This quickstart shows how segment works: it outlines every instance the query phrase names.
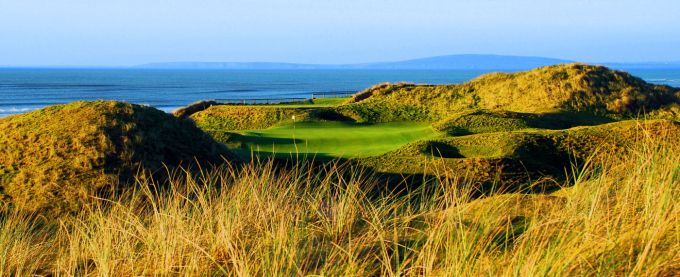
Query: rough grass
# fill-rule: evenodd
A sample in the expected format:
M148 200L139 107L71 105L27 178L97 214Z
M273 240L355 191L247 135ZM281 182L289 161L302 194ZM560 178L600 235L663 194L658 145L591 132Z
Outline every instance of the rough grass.
M171 190L158 189L147 179L141 180L136 190L114 198L93 203L75 216L56 223L44 218L11 212L0 215L0 275L173 275L244 276L309 275L396 276L401 275L436 276L520 275L525 276L588 275L623 275L672 276L680 273L680 181L678 141L649 136L631 148L628 156L613 156L582 166L565 185L571 186L550 195L505 194L474 200L467 189L460 189L466 179L457 171L443 170L438 173L440 179L407 193L374 195L370 188L383 185L364 172L346 165L330 165L320 170L301 165L285 170L275 169L272 164L254 164L239 170L225 167L194 174L176 172Z
M591 159L598 159L609 155L616 156L626 155L632 146L650 136L663 136L670 140L680 141L680 124L667 120L652 120L644 121L630 120L595 126L584 126L563 130L543 130L501 131L453 137L443 137L415 142L383 155L361 159L361 163L379 172L402 174L435 174L441 165L464 172L475 172L475 181L489 183L503 183L509 186L541 178L564 179L570 168L572 163L582 164ZM605 153L605 155L594 155L594 153Z
M328 98L319 98L311 99L307 101L300 103L290 103L276 104L272 104L272 106L283 107L331 107L336 106L345 102L350 98L346 97L330 97Z
M264 108L268 107L285 108L319 108L336 106L346 101L349 98L343 97L339 97L335 98L318 98L295 102L275 104L259 104L258 107ZM199 101L178 109L173 112L173 115L180 117L189 117L196 113L203 111L213 106L224 106L216 109L222 110L226 109L228 110L230 106L239 106L241 107L246 106L251 107L254 105L246 105L224 104L211 100L206 101Z
M455 113L470 109L480 109L503 110L526 113L542 113L560 111L578 112L583 111L602 114L635 115L642 111L648 112L673 103L680 103L677 95L678 89L650 84L625 72L610 70L604 67L579 64L566 64L539 68L529 71L509 74L503 73L487 74L462 85L441 85L381 84L356 95L344 105L338 108L342 113L359 121L372 122L383 122L403 120L440 120Z
M195 113L202 111L210 107L215 105L219 105L219 103L215 101L209 100L207 101L199 101L191 104L185 107L180 108L174 111L173 110L173 115L177 117L183 118L188 117Z
M231 105L222 105L218 106L213 106L201 112L193 114L191 117L201 129L208 131L215 130L240 130L263 129L271 127L281 123L293 122L294 118L298 120L304 120L309 118L310 110L302 108L283 108L272 106Z
M325 108L321 106L307 105L240 105L220 105L213 106L203 111L193 114L190 118L202 129L209 132L216 131L230 131L264 129L296 122L315 121L350 121L352 120L338 113L333 108Z
M499 110L495 111L487 110L467 110L453 115L437 122L433 123L434 128L449 135L455 136L494 132L509 131L514 131L526 129L548 129L553 130L566 129L578 126L587 126L608 123L614 121L614 119L585 112L531 113L522 113L505 111Z
M31 211L50 209L56 213L79 209L79 205L95 192L101 190L115 190L118 182L132 177L140 167L153 170L168 166L191 163L195 158L205 161L219 161L221 155L228 155L227 150L217 144L190 121L178 119L161 111L152 108L110 101L95 101L53 106L44 109L0 119L0 196L0 208L7 208L10 204Z

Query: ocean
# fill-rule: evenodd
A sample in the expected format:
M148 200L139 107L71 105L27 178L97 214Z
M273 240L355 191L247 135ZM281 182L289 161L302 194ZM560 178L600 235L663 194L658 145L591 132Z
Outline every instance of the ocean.
M314 93L355 92L382 82L408 82L434 84L452 84L465 82L487 72L483 71L419 70L162 70L140 69L0 69L0 117L29 111L51 105L81 100L116 100L152 106L168 112L196 101L215 99L293 98L309 98ZM653 83L680 87L680 70L630 70L631 73Z

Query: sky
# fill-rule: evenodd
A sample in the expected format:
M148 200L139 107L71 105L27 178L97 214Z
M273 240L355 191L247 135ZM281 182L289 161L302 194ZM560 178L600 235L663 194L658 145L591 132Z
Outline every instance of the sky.
M125 66L156 62L197 61L216 62L249 62L260 61L333 64L390 61L449 54L489 54L539 56L590 62L680 61L680 0L447 0L276 0L233 1L229 0L0 0L0 66Z

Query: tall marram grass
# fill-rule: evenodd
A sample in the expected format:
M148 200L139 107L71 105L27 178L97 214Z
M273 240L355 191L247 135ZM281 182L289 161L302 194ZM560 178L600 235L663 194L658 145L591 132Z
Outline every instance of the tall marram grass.
M129 276L134 275L227 275L247 276L304 275L358 276L375 275L423 275L446 276L475 275L674 275L680 273L680 145L651 137L625 157L612 157L582 166L563 189L549 195L500 194L474 200L453 172L441 171L439 180L403 193L391 193L378 189L383 184L371 175L347 164L332 164L322 168L301 164L290 169L279 169L270 163L256 163L239 170L227 166L194 173L174 170L171 189L164 189L140 178L138 189L109 199L100 199L77 215L57 220L16 213L3 214L0 220L0 275L24 275L33 274Z

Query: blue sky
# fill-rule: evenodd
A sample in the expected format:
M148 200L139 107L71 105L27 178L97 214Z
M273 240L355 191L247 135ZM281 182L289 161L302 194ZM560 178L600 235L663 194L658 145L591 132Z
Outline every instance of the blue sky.
M263 61L317 63L344 63L386 61L440 55L481 53L543 56L591 62L680 61L680 0L633 1L629 0L456 0L445 1L361 0L291 0L285 1L263 0L239 1L195 0L0 0L0 65L9 66L69 65L74 66L92 65L115 66L174 61Z

